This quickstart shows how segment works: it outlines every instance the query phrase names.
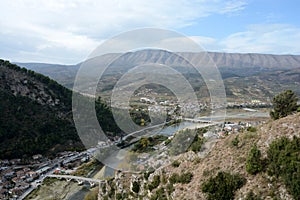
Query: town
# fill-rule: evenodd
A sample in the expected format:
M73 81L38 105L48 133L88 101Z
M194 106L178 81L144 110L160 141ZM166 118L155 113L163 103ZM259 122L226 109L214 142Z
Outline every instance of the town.
M29 160L16 159L8 160L0 160L0 173L1 177L0 184L0 199L22 199L28 194L39 186L47 175L58 173L63 174L69 174L75 171L77 167L83 163L87 162L90 158L91 152L87 150L83 152L68 152L68 151L59 153L57 157L52 160L39 154L35 155Z

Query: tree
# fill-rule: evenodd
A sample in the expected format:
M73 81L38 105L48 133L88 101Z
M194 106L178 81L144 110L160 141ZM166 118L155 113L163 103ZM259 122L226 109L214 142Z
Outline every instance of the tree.
M136 181L134 181L132 185L132 191L136 193L139 193L140 189L140 186L138 182Z
M254 175L257 173L261 172L263 169L263 167L261 157L261 153L259 149L258 149L256 145L253 145L250 151L246 161L246 171L251 174Z
M270 113L270 116L274 119L278 119L286 116L296 111L297 111L298 108L297 103L298 99L294 92L290 90L287 90L283 92L274 97L272 102L273 104L273 109Z
M210 200L215 200L219 199L226 200L230 200L234 199L234 195L236 190L240 188L246 183L246 179L238 174L232 174L225 172L218 172L217 176L216 177L212 177L202 185L202 192L207 193L207 199Z
M294 136L292 140L286 137L281 138L273 141L270 145L267 151L268 166L268 174L277 177L281 179L285 185L289 193L296 199L300 199L300 164L299 166L300 160L300 138L295 136Z
M143 146L141 147L145 147L144 148L149 146L150 143L149 138L145 138L143 136L140 140L140 144Z

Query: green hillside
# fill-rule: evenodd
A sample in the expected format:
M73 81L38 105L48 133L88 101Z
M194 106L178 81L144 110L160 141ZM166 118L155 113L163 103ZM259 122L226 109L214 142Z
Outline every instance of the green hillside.
M0 60L0 152L0 159L19 158L25 155L28 156L39 153L44 154L53 154L59 151L66 150L82 149L84 148L77 134L74 124L72 114L72 103L71 99L72 95L72 91L60 85L49 78L42 75L10 63L8 61ZM119 131L113 119L110 109L101 101L96 101L96 108L100 124L103 124L104 131L114 134Z

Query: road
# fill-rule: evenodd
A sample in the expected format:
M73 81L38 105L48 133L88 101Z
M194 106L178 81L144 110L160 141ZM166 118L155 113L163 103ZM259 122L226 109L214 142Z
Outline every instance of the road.
M129 137L138 133L148 130L162 126L165 126L163 125L167 124L167 122L159 124L152 126L148 127L141 130L136 131L129 134L123 137L122 139L125 140Z
M66 163L66 161L69 162L73 159L78 159L78 157L83 156L87 154L89 150L85 150L87 151L82 152L79 154L75 156L73 156L69 158L57 158L51 161L48 166L52 169L45 174L40 176L38 179L31 183L31 187L24 193L19 197L18 196L18 200L22 200L26 198L26 196L30 194L31 192L37 188L40 183L42 183L45 178L49 175L53 174L55 170L60 164L62 162Z

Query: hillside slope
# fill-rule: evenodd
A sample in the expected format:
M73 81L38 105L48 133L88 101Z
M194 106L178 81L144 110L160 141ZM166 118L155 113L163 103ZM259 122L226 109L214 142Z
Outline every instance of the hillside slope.
M0 60L0 152L0 158L19 158L25 155L29 156L37 153L50 154L63 150L82 149L83 146L77 134L74 124L72 114L72 105L71 103L72 91L60 85L56 82L40 74L21 68L6 61ZM99 105L98 119L102 120L100 123L106 124L104 131L116 130L112 115L108 107ZM103 102L96 101L100 104Z
M172 199L179 200L184 199L188 200L193 199L207 199L207 195L202 192L202 187L211 177L215 177L220 172L224 172L230 174L239 174L245 181L240 188L234 192L234 199L294 199L281 178L276 178L275 176L271 176L265 171L260 172L255 175L251 175L246 169L246 161L253 146L255 143L262 154L262 161L267 157L267 150L272 142L284 136L291 139L295 136L300 137L300 113L274 121L271 121L258 127L256 131L245 131L238 134L239 141L237 145L232 145L237 135L237 134L232 134L223 139L217 139L208 154L205 157L201 152L197 154L191 151L180 155L176 158L178 164L165 166L155 170L147 179L144 174L138 175L133 175L126 173L117 174L106 187L107 189L114 187L116 194L127 195L127 199L134 199L141 197L144 199ZM131 191L134 181L139 184L138 195ZM183 175L184 173L186 177L176 178L182 182L174 182L174 174ZM104 199L103 194L99 193L99 199ZM217 184L226 184L224 179ZM257 197L255 198L250 198L251 195ZM299 185L295 185L299 190ZM235 182L232 178L231 182ZM151 191L147 190L151 187ZM230 192L225 190L227 194ZM108 192L108 196L112 194Z
M245 199L247 194L252 191L263 199L274 199L275 197L278 199L293 199L291 195L287 192L286 188L282 182L271 177L266 173L260 173L256 175L250 175L246 170L246 160L251 148L253 144L257 144L258 149L262 150L262 158L267 156L266 152L270 144L275 140L284 136L291 138L294 136L300 137L300 114L296 114L276 121L273 121L259 127L257 132L245 132L239 134L239 143L238 147L233 146L232 142L236 136L235 134L229 136L224 139L219 140L209 154L204 158L195 162L187 161L187 155L182 156L183 161L179 168L175 169L171 167L167 168L168 173L187 171L193 172L194 177L188 185L177 185L174 194L175 199L205 199L206 197L201 191L201 186L209 177L214 176L221 171L232 173L239 174L246 178L246 184L236 192L235 199Z

